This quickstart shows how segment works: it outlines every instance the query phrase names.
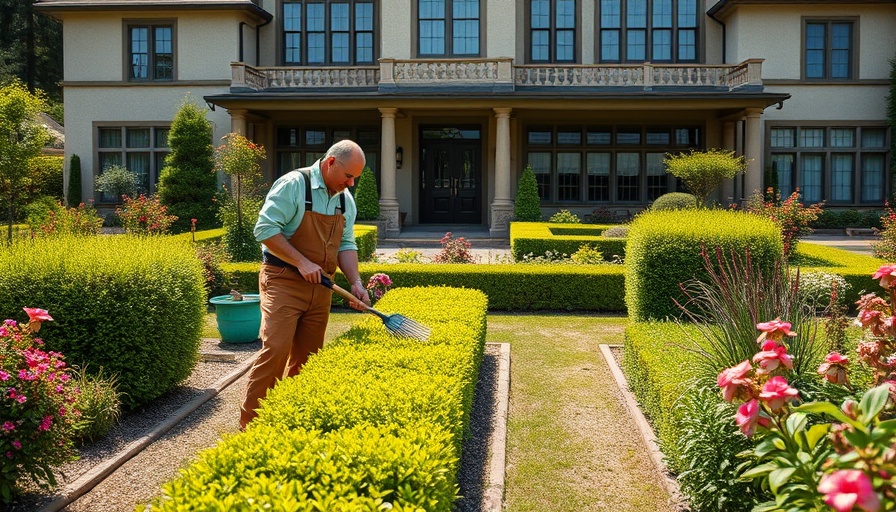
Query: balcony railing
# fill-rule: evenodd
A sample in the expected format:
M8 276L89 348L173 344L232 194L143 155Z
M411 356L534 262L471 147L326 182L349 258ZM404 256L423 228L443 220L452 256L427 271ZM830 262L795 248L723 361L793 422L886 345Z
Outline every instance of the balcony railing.
M491 85L509 89L531 87L634 87L649 90L656 87L708 87L732 90L749 85L761 86L761 59L750 59L736 65L691 65L669 64L607 65L514 65L511 58L467 59L412 60L380 59L379 66L359 67L254 67L241 63L232 63L232 87L234 91L339 87L344 88L398 88L409 86Z

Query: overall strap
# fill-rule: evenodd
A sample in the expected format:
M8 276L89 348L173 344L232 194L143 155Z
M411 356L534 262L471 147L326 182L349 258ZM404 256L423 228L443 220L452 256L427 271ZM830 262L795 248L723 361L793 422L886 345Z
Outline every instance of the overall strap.
M306 205L306 211L311 211L313 205L310 178L310 168L301 168L297 170L304 176L305 183L306 197L305 203ZM345 213L345 194L344 192L340 194L340 204L338 208L340 213L344 215Z

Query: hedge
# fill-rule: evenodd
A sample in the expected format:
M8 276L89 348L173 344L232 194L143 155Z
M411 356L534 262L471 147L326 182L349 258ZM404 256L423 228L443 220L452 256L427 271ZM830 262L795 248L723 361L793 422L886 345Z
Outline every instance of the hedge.
M516 261L522 261L525 255L544 256L547 251L563 254L572 255L583 245L590 245L600 251L605 261L612 261L614 254L625 258L626 240L619 238L605 238L601 236L602 231L616 226L599 224L579 225L563 224L540 222L512 222L510 226L510 242L512 258Z
M625 298L630 318L636 321L680 316L680 311L673 300L682 300L683 294L679 287L684 281L707 276L700 250L704 245L708 250L720 246L727 255L733 251L741 255L749 248L754 266L769 273L782 253L782 243L779 228L770 220L746 213L721 210L676 210L670 211L647 212L638 216L632 224L628 238L625 279Z
M139 237L119 235L109 236L40 238L18 242L0 253L0 313L5 318L22 318L22 307L38 307L48 310L55 321L46 323L41 332L48 349L63 353L69 363L117 376L125 406L132 408L149 402L177 386L190 375L198 358L198 349L206 311L202 266L189 245L167 237Z
M280 381L261 403L259 414L245 432L227 437L216 447L203 453L179 478L164 485L163 496L154 502L154 510L420 510L449 512L458 496L456 482L461 444L469 429L469 417L486 335L486 299L480 292L450 288L413 288L391 290L377 305L386 312L399 311L433 330L428 342L399 339L389 335L378 318L365 315L350 330L313 356L297 376Z
M886 263L886 260L842 249L806 242L800 242L797 247L797 254L798 260L804 260L800 265L800 272L826 272L842 276L851 286L845 297L846 304L853 306L860 296L866 293L877 292L881 291L879 283L871 278L880 266Z

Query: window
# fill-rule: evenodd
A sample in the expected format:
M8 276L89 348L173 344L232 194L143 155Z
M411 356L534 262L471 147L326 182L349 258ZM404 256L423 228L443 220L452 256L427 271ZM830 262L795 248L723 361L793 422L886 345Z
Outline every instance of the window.
M804 52L803 73L805 79L854 79L854 60L853 50L856 46L853 21L846 21L806 20L804 27Z
M700 147L700 129L696 127L629 126L581 127L562 126L558 127L531 127L526 130L525 162L534 170L541 200L551 203L644 203L652 201L661 195L676 189L677 181L666 173L663 161L667 152L676 152Z
M375 24L374 1L342 0L318 1L288 1L283 3L283 36L284 60L286 64L310 65L340 65L371 64L375 62L374 28Z
M418 0L418 55L423 56L480 56L480 0Z
M807 203L825 202L832 205L882 205L886 194L887 129L883 127L839 126L824 127L810 126L772 126L769 131L769 145L771 169L776 175L781 198L785 198L799 188L801 200Z
M529 0L529 58L531 62L555 63L564 62L572 63L576 61L576 0Z
M609 63L618 62L696 62L698 58L697 51L698 12L696 0L598 0L598 55L601 62Z
M155 194L160 172L164 165L164 160L170 151L168 143L169 126L105 126L97 128L97 160L96 175L102 174L103 170L112 165L122 166L138 176L138 193ZM99 197L99 202L116 203L121 200L104 193Z
M128 26L128 44L129 60L128 79L132 81L169 81L174 80L174 27L171 22L163 23L132 24Z
M357 128L317 126L284 126L276 128L277 177L295 169L312 165L325 154L326 150L334 143L340 140L349 139L353 140L361 146L365 153L368 167L374 171L374 175L378 178L378 155L380 151L380 128Z

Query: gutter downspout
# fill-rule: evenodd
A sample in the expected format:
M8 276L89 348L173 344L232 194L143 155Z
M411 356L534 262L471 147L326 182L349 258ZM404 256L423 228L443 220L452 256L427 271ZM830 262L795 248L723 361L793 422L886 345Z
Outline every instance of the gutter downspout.
M244 48L243 31L243 27L248 24L245 22L240 22L238 26L239 44L239 51L238 62L244 62Z
M725 23L717 18L711 13L707 12L708 17L716 22L721 26L722 30L722 44L723 64L727 64L727 53L726 49L727 43L726 27Z

